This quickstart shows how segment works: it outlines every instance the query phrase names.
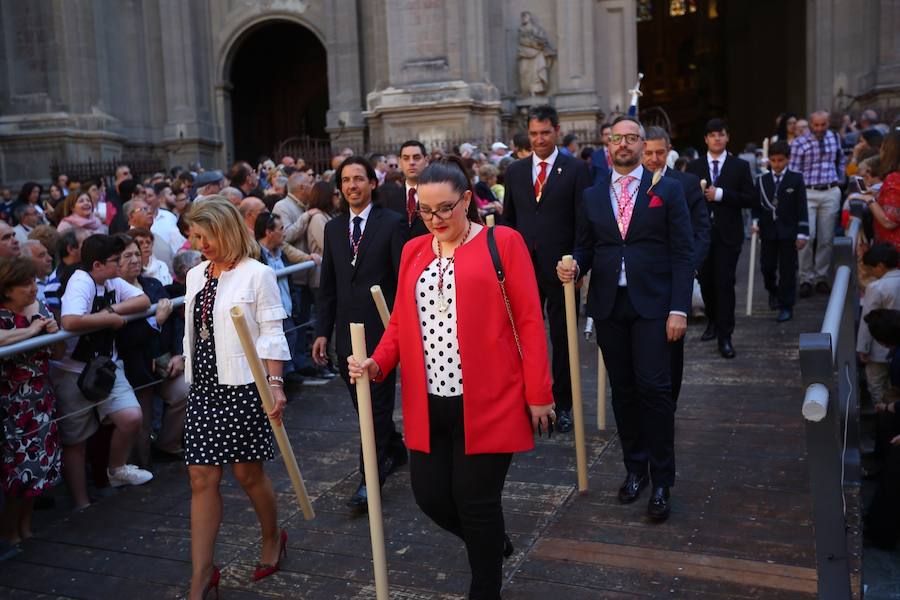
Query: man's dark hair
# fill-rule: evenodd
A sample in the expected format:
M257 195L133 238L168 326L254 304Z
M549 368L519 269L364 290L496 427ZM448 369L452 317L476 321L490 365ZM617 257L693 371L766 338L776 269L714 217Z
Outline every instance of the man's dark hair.
M592 146L584 146L580 151L580 158L586 162L592 155L595 150Z
M418 147L422 153L423 156L427 156L427 151L425 145L421 141L415 140L407 140L400 145L398 152L398 156L402 153L403 149L407 147L414 146Z
M613 120L612 126L625 121L632 122L638 125L644 135L646 135L643 126L638 118L634 116L626 115L621 115Z
M566 147L578 139L576 134L570 133L564 136L562 140L562 147Z
M132 199L139 183L133 178L131 179L123 180L119 185L119 189L118 191L120 200L124 203Z
M193 175L190 171L185 170L178 174L177 179L192 185L195 179Z
M863 264L870 267L875 267L881 263L890 269L895 269L898 265L898 261L900 261L900 254L893 243L888 242L884 242L873 245L863 256Z
M267 232L275 229L276 225L276 220L280 220L279 216L268 211L263 211L258 214L254 226L254 231L255 239L258 241L264 238Z
M251 174L252 170L249 164L243 161L233 164L229 177L231 186L239 188L247 183Z
M772 143L769 147L769 157L777 155L783 156L789 158L790 156L790 145L787 141L783 140L779 140Z
M363 166L370 181L378 181L376 172L368 160L364 156L355 155L347 158L341 163L336 172L334 180L337 186L341 185L342 170L349 165L357 164Z
M612 123L608 122L605 122L601 124L600 129L601 134L603 130L612 127Z
M526 133L517 133L512 137L513 144L517 150L531 150L530 141Z
M539 105L537 106L533 106L529 111L527 121L530 122L531 120L542 121L549 121L553 127L559 126L559 117L556 109L549 105Z
M75 229L69 229L60 235L56 247L56 255L60 260L69 256L69 248L78 248L78 243L77 234Z
M868 129L861 132L860 135L867 143L871 148L879 149L884 139L883 133L876 129Z
M166 188L171 188L171 184L165 181L161 181L153 186L154 192L157 196ZM167 208L166 206L162 208Z
M646 128L646 141L657 140L661 140L665 141L667 146L671 146L671 140L669 134L663 128L656 126L653 126Z
M713 118L706 122L705 134L709 134L715 132L728 133L728 129L725 120L718 118Z
M81 268L90 273L93 267L94 262L99 262L103 263L116 254L121 254L125 247L123 240L114 236L102 234L94 234L83 241L81 248Z
M380 153L371 153L368 155L368 159L374 169L380 160L384 160L384 154Z
M885 346L896 347L900 346L900 311L891 309L879 308L871 311L865 315L864 319L869 328L871 334L875 341Z

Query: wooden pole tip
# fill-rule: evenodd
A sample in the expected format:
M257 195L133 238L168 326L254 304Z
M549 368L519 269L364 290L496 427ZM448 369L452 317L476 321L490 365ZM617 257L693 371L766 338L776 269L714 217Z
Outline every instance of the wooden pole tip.
M232 317L237 318L242 318L243 316L243 311L241 307L239 306L235 306L230 309L230 313Z
M374 293L381 292L381 288L380 285L374 285L370 288L370 292L374 294Z
M562 260L564 267L569 268L573 265L574 259L572 255L563 255Z

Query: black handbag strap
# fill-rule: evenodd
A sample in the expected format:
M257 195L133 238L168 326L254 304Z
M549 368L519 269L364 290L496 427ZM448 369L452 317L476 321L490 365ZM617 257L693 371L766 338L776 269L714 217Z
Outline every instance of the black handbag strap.
M495 239L493 227L488 227L487 234L487 244L501 291L514 337L518 352L521 360L523 358L523 354L520 340L513 316L510 302L505 287L505 273Z

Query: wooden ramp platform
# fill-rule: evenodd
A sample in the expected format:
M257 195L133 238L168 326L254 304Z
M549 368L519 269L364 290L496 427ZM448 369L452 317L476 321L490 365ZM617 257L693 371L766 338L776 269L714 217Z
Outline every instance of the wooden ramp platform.
M691 324L686 351L685 381L677 414L677 484L673 491L673 512L666 524L651 524L645 516L647 492L634 505L619 506L615 495L624 473L615 431L596 432L596 349L585 342L582 349L590 467L590 492L577 495L572 435L541 441L536 452L515 457L505 492L507 527L517 552L506 562L504 599L557 600L642 598L790 600L816 597L816 581L811 509L800 403L797 339L800 332L817 330L825 304L824 296L800 302L794 322L777 325L760 289L756 297L756 315L750 319L739 316L734 339L738 357L728 362L717 355L714 342L699 342L704 322ZM280 518L291 537L282 572L257 584L249 580L258 555L259 532L250 503L230 475L224 482L224 520L217 548L217 563L223 567L222 600L270 598L359 600L375 598L367 520L348 516L344 503L357 484L357 422L341 382L303 387L288 406L286 424L317 512L316 520L305 522L292 497L289 480L279 463L268 466L279 494ZM80 514L69 514L63 490L58 490L57 509L36 514L35 538L25 543L23 555L0 565L0 597L7 599L70 598L97 600L175 599L185 593L190 574L189 487L183 465L161 464L151 484L114 493ZM469 579L463 544L428 521L415 506L405 468L389 478L383 493L392 599L464 599Z

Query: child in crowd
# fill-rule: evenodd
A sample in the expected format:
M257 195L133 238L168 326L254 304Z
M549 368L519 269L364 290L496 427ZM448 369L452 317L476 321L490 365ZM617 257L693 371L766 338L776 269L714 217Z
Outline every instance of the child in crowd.
M866 380L872 401L877 408L882 402L882 398L889 387L889 356L888 349L874 340L865 319L866 315L876 309L884 308L896 310L900 309L900 271L897 267L900 255L894 245L889 243L881 243L873 246L863 255L863 266L869 276L875 279L866 287L862 305L862 317L857 338L857 350L860 359L865 365Z

